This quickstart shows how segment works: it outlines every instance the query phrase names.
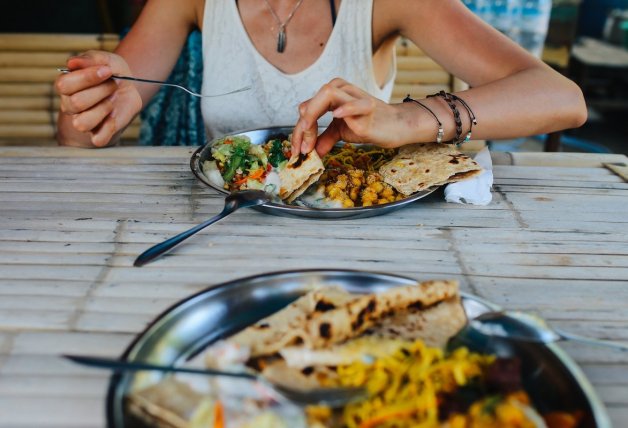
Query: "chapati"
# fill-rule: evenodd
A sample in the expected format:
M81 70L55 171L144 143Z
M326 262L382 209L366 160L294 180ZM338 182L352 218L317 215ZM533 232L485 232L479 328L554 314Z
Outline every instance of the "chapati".
M284 168L279 171L280 182L281 182L279 193L280 198L285 200L291 202L307 190L307 188L318 180L324 171L324 167L322 161L316 151L314 150L306 154L300 154L291 158Z
M436 185L440 185L465 179L478 175L482 172L481 166L468 156L458 151L453 145L437 143L426 143L403 146L395 157L381 167L379 171L385 182L404 195L409 195Z

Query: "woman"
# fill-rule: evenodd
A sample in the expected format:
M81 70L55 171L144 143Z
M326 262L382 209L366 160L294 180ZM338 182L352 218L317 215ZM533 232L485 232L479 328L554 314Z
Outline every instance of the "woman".
M367 142L392 148L406 143L436 141L440 123L443 140L457 140L471 128L471 112L478 118L473 130L474 139L499 139L539 134L580 126L587 118L582 93L578 87L473 15L459 0L237 0L150 0L130 32L122 41L114 54L94 51L69 59L67 65L73 72L59 77L55 85L61 97L58 139L60 144L85 147L102 147L115 143L117 137L157 90L156 86L109 79L114 73L161 80L167 78L190 31L198 27L203 33L204 70L203 93L221 93L251 84L252 90L222 97L205 98L200 102L209 139L243 129L296 123L293 139L293 151L326 153L336 141ZM434 97L401 104L388 104L394 78L394 44L399 35L407 37L447 70L471 85L472 89L456 94L462 101L447 102L446 97ZM331 124L326 131L317 138L318 126ZM456 123L454 114L457 108L461 122Z

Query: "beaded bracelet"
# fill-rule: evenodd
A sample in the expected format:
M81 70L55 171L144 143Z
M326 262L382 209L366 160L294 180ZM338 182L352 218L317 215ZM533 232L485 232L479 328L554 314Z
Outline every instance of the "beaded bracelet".
M462 139L462 121L460 117L460 113L457 107L455 100L449 95L452 95L442 90L436 94L428 95L428 98L438 96L443 98L448 105L452 111L454 118L456 129L456 135L454 139L449 143L459 145L465 141L466 141L466 137Z
M403 102L414 102L426 110L433 116L436 121L438 125L438 128L436 141L437 143L441 143L444 135L444 130L442 124L434 112L429 108L422 103L410 97L409 93L406 98L403 99Z

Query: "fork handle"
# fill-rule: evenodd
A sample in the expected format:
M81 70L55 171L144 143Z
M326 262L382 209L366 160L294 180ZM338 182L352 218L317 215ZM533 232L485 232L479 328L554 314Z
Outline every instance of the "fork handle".
M617 349L626 352L628 351L628 345L618 343L611 341L598 339L582 336L575 334L566 332L560 329L553 329L564 339L571 340L591 345L608 347Z
M63 357L80 364L93 367L118 371L149 371L170 372L198 374L210 376L222 376L252 379L257 379L256 375L244 372L233 372L210 369L199 369L187 367L181 367L160 365L142 362L128 361L111 358L97 357L78 355L63 355Z
M138 256L134 262L134 267L140 267L151 261L160 255L166 252L196 233L210 225L220 220L235 211L239 207L235 204L227 204L220 213L206 221L191 228L148 249Z

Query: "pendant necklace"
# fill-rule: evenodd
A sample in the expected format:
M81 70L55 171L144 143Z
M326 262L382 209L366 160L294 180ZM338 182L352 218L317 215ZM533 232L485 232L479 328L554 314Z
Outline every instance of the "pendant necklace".
M282 53L284 52L286 43L286 33L285 31L286 27L292 18L294 14L304 0L299 0L294 7L291 12L283 23L281 21L271 6L268 0L264 0L268 8L276 21L278 25L279 30L277 44L277 52Z

